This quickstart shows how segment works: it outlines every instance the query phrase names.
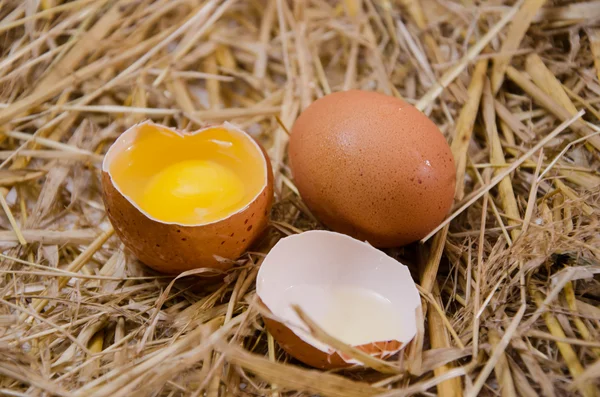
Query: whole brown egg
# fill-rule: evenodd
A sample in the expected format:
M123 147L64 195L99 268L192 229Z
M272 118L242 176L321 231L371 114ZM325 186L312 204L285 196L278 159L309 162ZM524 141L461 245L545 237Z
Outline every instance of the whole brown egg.
M364 240L377 247L388 247L404 245L422 238L443 221L453 202L456 178L454 159L446 140L435 124L415 107L400 99L373 92L354 90L330 94L319 99L303 111L292 128L289 146L289 158L294 180L303 200L318 219L333 230Z

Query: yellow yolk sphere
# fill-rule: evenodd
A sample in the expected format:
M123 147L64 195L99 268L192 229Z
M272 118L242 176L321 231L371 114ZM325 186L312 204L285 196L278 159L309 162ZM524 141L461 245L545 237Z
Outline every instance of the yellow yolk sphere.
M198 220L210 221L226 216L234 206L244 198L245 188L239 177L230 170L215 162L203 160L187 160L170 165L151 179L146 188L139 202L140 207L145 211L166 222L183 223L192 223Z
M134 201L141 210L159 221L184 225L195 225L215 222L243 208L260 192L265 182L264 160L261 153L250 141L221 128L208 129L201 134L183 137L169 130L144 125L140 127L134 142L111 162L110 169L113 180L119 187L121 191Z

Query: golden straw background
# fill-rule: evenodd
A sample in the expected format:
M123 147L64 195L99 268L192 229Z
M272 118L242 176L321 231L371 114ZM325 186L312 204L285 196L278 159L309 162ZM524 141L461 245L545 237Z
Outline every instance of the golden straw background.
M346 0L341 2L322 0L0 0L0 244L0 395L19 396L398 396L599 396L600 390L600 1L534 0ZM282 236L322 227L308 214L294 186L286 158L287 132L300 112L315 99L330 92L353 88L377 91L412 102L435 121L451 144L459 179L452 216L426 242L386 251L410 267L423 298L424 312L417 339L399 356L387 362L368 360L366 368L327 373L306 368L285 355L264 330L253 286L264 253ZM208 284L189 274L173 279L155 273L133 259L113 234L100 197L99 161L114 139L130 125L146 119L189 130L225 120L236 123L263 143L274 165L276 201L268 234L219 284ZM333 340L347 354L356 357L360 352ZM331 338L313 325L313 332L321 339Z

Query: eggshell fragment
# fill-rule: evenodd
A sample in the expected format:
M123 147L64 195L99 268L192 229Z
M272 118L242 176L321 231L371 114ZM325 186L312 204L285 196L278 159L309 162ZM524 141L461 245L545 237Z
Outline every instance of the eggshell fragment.
M264 151L259 144L243 131L228 123L218 126L213 126L190 133L173 130L148 122L134 126L123 133L108 151L103 162L102 173L103 198L108 216L117 234L125 245L145 264L163 273L175 274L197 268L211 268L221 270L229 269L238 257L262 234L268 223L268 216L273 200L272 173L271 166ZM127 150L135 140L138 128L147 124L181 135L191 135L200 134L212 128L225 128L230 132L251 141L264 160L264 185L258 194L243 208L215 222L195 225L186 225L164 222L143 211L135 202L122 193L121 189L114 182L109 171L110 164L120 151Z
M374 291L391 303L396 320L393 326L382 328L373 328L356 347L375 357L386 358L402 350L414 337L417 331L417 310L421 310L420 297L407 267L368 244L339 233L324 231L309 231L281 239L268 254L262 264L257 277L257 296L271 315L264 317L266 327L283 349L292 356L308 365L323 369L337 368L360 364L312 336L305 324L290 307L292 303L299 305L308 317L320 325L317 313L319 307L327 306L328 302L319 301L319 297L313 293L294 298L301 301L291 302L288 291L292 288L304 285L325 286L329 288L354 288ZM330 334L340 340L340 335ZM352 306L344 309L352 312Z
M291 131L289 147L290 165L295 183L303 200L318 219L333 230L350 235L378 247L389 247L403 245L424 237L445 218L453 202L456 177L454 159L446 140L434 123L416 108L400 99L373 92L355 90L330 94L315 101L298 117Z

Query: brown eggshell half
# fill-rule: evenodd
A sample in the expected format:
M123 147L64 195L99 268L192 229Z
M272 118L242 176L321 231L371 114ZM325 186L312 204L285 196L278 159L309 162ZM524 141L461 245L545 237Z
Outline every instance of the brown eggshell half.
M267 182L258 196L243 209L221 220L208 224L193 226L186 226L170 223L163 223L149 217L142 212L116 189L108 172L102 171L103 198L108 216L118 236L140 261L159 272L170 274L175 274L198 268L211 268L219 270L225 270L233 266L233 261L243 254L262 233L268 224L270 210L273 200L273 178L271 166L262 147L257 143L264 156L267 169Z
M304 201L317 218L333 230L350 235L378 247L389 247L403 245L420 239L440 224L447 215L453 202L456 175L453 155L442 133L430 119L413 106L400 99L373 92L361 91L347 91L330 94L315 101L298 117L291 131L289 154L294 181Z
M293 305L299 306L306 315L318 325L323 326L323 320L334 318L343 322L345 328L363 326L359 336L349 338L341 335L339 328L330 328L330 336L355 347L374 357L385 359L399 352L413 339L417 332L421 302L418 291L407 267L370 245L346 235L329 231L314 230L288 236L278 241L264 259L257 275L256 291L266 327L284 351L305 364L322 369L342 368L362 364L320 340L314 335L293 309ZM380 316L388 316L384 322L380 321L382 317L369 317L374 321L366 320L369 314L377 311L377 307L369 305L368 314L346 295L343 299L336 298L335 289L351 287L358 291L369 291L378 295L380 304L392 310L380 312ZM367 296L361 293L360 300Z
M262 316L267 329L285 352L305 364L315 368L326 370L345 368L355 365L345 360L350 360L350 357L344 357L339 352L327 353L318 349L304 341L291 330L283 324L266 316ZM398 341L388 341L386 342L377 342L355 347L376 358L385 358L386 352L402 350L402 343ZM263 304L264 310L268 310Z

